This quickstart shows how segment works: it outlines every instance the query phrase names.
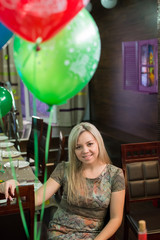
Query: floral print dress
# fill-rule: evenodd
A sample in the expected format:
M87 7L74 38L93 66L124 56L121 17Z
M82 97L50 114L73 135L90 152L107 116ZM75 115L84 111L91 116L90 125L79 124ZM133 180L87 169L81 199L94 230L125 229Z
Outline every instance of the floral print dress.
M72 205L67 204L67 182L66 171L68 163L64 162L58 164L56 168L51 175L51 177L60 184L63 185L63 194L62 199L60 205L54 215L52 220L50 221L48 233L49 237L48 239L57 240L63 239L64 240L82 240L80 239L93 240L97 236L102 229L104 224L104 219L107 213L108 207L110 201L111 193L114 192L123 190L125 187L124 177L122 169L108 163L98 178L92 179L86 178L87 183L88 191L87 205L83 196L80 196L80 206Z

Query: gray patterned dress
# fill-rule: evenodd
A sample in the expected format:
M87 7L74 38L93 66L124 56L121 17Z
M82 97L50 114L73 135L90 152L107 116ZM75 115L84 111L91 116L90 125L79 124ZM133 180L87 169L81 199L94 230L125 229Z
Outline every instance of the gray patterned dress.
M98 178L92 179L87 178L88 196L87 205L82 194L80 197L80 206L72 205L67 204L67 182L66 171L68 163L64 162L58 164L56 168L51 175L51 177L60 184L63 185L63 190L64 188L62 199L59 207L55 213L52 220L50 221L48 235L49 233L49 239L60 240L60 239L67 240L81 240L79 239L93 240L99 233L102 230L104 222L104 218L107 212L108 206L110 202L111 193L125 189L124 177L123 173L121 169L110 164L107 164L105 168L102 172Z

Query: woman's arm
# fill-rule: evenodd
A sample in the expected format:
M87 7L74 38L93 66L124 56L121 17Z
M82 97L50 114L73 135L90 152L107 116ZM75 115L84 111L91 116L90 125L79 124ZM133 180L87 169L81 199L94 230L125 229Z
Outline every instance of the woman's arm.
M54 180L53 178L49 178L46 183L41 186L35 193L35 206L38 206L42 204L44 199L44 201L45 201L49 199L51 196L57 192L61 185ZM45 193L45 198L44 195L44 191Z
M55 179L49 178L46 183L39 188L35 193L35 206L38 206L42 204L43 200L44 190L45 192L45 196L44 201L48 200L51 196L57 192L61 185L54 180Z
M41 186L35 193L35 204L36 206L41 205L43 201L43 196L45 190L45 196L44 201L48 200L53 194L55 194L60 187L60 184L55 181L54 179L50 178L49 178L46 183L46 184ZM0 184L0 193L4 193L6 198L10 198L8 199L12 200L12 196L14 196L15 189L17 185L20 185L16 180L12 179Z
M96 240L106 240L108 239L117 231L121 224L123 216L124 201L125 195L125 190L121 190L123 191L112 192L110 204L110 219L108 223L107 224L97 236L95 239Z

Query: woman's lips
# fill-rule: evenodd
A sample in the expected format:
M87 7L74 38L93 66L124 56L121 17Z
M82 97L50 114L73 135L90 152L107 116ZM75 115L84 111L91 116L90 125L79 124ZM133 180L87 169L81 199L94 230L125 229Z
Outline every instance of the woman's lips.
M87 155L82 157L85 159L89 159L93 156L91 155Z

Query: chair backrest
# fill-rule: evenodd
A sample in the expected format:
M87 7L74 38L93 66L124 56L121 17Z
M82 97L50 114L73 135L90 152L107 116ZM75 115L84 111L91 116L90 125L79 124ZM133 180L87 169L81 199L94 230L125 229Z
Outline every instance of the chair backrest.
M18 196L20 197L23 208L23 210L25 214L26 220L28 227L30 238L28 239L33 240L34 224L35 200L34 202L34 187L33 185L29 185L27 186L19 186L18 189L19 191L16 190L13 202L12 203L9 199L6 203L0 204L0 223L1 221L0 228L0 235L2 239L14 239L18 240L23 239L27 239L27 237L24 231L24 229L20 215L20 210L19 205ZM0 199L4 199L6 197L2 194L0 194Z
M40 118L35 116L32 116L32 121L31 130L27 145L27 161L29 161L29 158L34 158L35 153L34 150L34 143L36 134L37 134L38 140L38 147L41 141L43 128L43 119Z
M122 144L121 147L122 160L122 164L127 162L133 162L139 159L142 161L148 159L153 159L153 158L157 159L160 155L160 141L154 141L152 142L146 142L136 143Z
M41 140L39 144L38 160L38 164L41 171L41 177L40 175L39 179L42 183L44 180L44 174L46 165L45 160L46 143L47 137L48 128L48 124L45 122L43 122L43 127ZM49 137L49 150L50 148L52 133L52 126L51 129ZM48 154L49 156L49 153Z
M154 142L133 143L127 144L121 144L122 162L122 167L125 175L126 185L126 201L125 208L126 212L129 212L129 203L132 202L145 200L144 201L160 198L160 144L159 140Z
M66 160L65 151L65 146L66 140L65 136L64 136L62 131L60 129L59 136L59 147L56 159L55 165L56 165L62 161L65 161Z

